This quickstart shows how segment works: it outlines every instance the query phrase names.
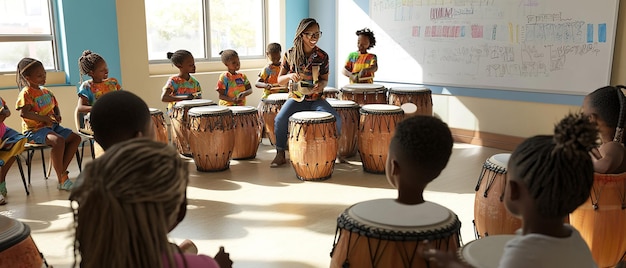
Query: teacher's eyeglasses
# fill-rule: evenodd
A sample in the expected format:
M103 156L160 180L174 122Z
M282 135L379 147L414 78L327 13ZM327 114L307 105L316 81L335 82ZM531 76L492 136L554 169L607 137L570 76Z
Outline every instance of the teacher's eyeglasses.
M309 38L315 38L317 39L321 37L322 36L322 32L320 31L318 32L303 32L303 35L307 36Z

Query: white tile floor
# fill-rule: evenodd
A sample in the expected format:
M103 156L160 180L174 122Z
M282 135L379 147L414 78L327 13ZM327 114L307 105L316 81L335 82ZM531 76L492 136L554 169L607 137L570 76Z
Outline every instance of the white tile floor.
M395 198L396 193L387 182L385 176L363 172L358 156L351 158L349 163L337 164L331 179L321 182L303 182L296 179L293 169L290 165L274 169L268 168L275 151L265 139L255 160L233 161L229 170L213 173L198 173L192 160L188 163L191 171L188 193L189 203L187 217L169 236L175 241L181 241L186 238L193 239L201 252L212 256L222 244L234 260L234 267L288 267L295 268L328 267L330 260L329 256L335 233L337 216L349 206L360 201L382 198ZM7 179L9 193L8 204L0 207L0 214L21 220L31 227L33 239L48 261L56 267L68 267L73 263L72 233L69 229L72 219L67 198L69 193L56 190L56 176L44 181L39 156L35 155L30 196L26 196L16 166L12 168ZM450 208L457 214L462 222L461 236L465 243L474 239L473 224L474 188L484 161L490 156L504 151L496 149L463 144L455 144L452 157L447 167L441 175L427 187L424 198ZM79 171L74 161L70 166L70 177L75 178Z

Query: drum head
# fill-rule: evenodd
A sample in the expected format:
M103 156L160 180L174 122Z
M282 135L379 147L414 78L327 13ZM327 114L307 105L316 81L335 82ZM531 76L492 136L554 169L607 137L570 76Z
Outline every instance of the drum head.
M383 226L389 226L399 228L426 228L436 226L445 222L453 216L449 209L435 203L427 202L416 205L409 205L401 204L392 199L379 199L361 202L354 205L350 208L348 213L354 218L376 225Z
M427 93L432 91L428 88L424 87L397 87L395 88L390 88L389 91L391 93L397 92L401 94L404 93L406 94L411 93Z
M516 236L514 235L493 235L472 241L461 248L459 254L462 259L473 267L490 268L497 268L504 251L504 245Z
M489 162L506 170L508 165L509 159L511 155L510 153L503 153L499 154L496 154L492 156L488 159Z
M317 111L306 111L302 112L298 112L293 114L290 118L290 119L299 120L322 121L334 118L335 117L331 114L327 112Z
M358 83L354 83L356 84L350 84L346 85L341 89L345 91L364 92L376 92L384 90L384 86L379 84Z
M326 98L327 101L332 107L337 108L346 108L359 107L359 104L353 101L347 100L339 100L331 98Z
M174 106L175 107L196 107L205 106L214 105L214 102L212 100L204 99L194 99L192 100L185 100L177 102Z
M228 107L233 113L234 114L238 114L255 112L258 110L255 107L251 106L230 106Z
M155 108L149 108L150 114L152 115L161 113L163 112L159 109Z
M230 111L228 107L222 106L212 105L214 106L207 106L197 107L189 109L188 113L190 116L193 115L200 116L198 115L218 114L224 113Z
M266 98L269 100L287 100L289 97L289 93L273 93L275 94L271 94Z
M30 235L30 228L26 225L16 220L0 215L0 252L1 252L19 243L25 239Z
M366 104L368 105L364 105L360 108L362 109L369 112L390 113L402 112L403 111L399 106L384 104Z
M325 87L323 90L323 92L339 92L339 90L335 88L331 87Z

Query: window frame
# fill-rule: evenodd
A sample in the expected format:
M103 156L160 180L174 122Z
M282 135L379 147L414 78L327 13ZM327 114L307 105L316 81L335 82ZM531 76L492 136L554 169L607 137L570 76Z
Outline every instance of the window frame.
M46 71L51 71L58 72L62 71L61 67L59 47L58 23L56 15L57 14L56 9L55 0L45 0L48 5L48 18L50 22L50 35L44 34L0 34L0 43L25 42L50 41L52 46L52 59L54 67L53 69L46 69ZM0 71L0 75L13 74L16 72L14 71Z
M205 57L198 57L194 56L196 64L207 68L198 68L202 70L208 69L211 70L221 69L223 65L220 57L211 57L211 41L210 6L210 0L202 0L203 11L204 49ZM260 0L262 13L261 16L263 33L262 34L262 52L260 55L250 56L239 56L240 60L242 60L242 67L244 62L252 62L256 67L257 63L257 60L262 60L265 64L265 50L268 40L268 4L267 0ZM159 67L152 68L153 65L168 64L171 62L166 59L159 59L157 60L148 60L148 64L151 66L150 73L160 73L163 68ZM213 63L219 63L219 65L214 67Z

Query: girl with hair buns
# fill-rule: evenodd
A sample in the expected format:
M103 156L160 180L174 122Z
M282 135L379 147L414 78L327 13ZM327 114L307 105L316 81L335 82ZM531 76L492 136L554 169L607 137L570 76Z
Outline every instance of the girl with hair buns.
M112 77L108 77L109 72L106 62L102 56L89 50L84 50L78 62L80 73L80 80L81 84L78 90L78 97L77 112L82 113L87 113L91 111L91 108L98 98L104 94L122 89L117 79ZM83 82L83 75L89 75L92 79Z
M177 50L176 52L167 52L167 58L179 69L179 73L170 77L169 78L163 88L161 98L161 102L168 102L168 111L171 111L176 102L184 100L190 100L203 97L201 95L201 86L197 79L191 75L196 72L195 60L191 52L184 50Z
M626 98L622 91L625 87L620 85L615 87L611 86L602 87L587 95L583 102L583 113L597 126L600 136L601 144L595 154L597 157L593 159L595 171L604 174L618 174L626 172L626 150L624 147L623 133L626 109Z
M581 114L570 114L555 126L554 136L543 135L531 137L520 144L512 154L508 163L507 183L504 196L506 209L513 215L522 219L522 228L517 231L516 236L505 245L499 267L596 267L589 248L578 231L568 224L563 223L565 217L588 199L593 183L593 165L589 151L596 146L597 131L587 117ZM465 266L454 255L430 249L423 253L426 258L438 263L440 267L461 267Z
M139 138L125 141L112 146L104 155L88 164L80 175L84 182L73 189L73 198L79 205L73 209L75 224L75 261L80 263L81 267L230 267L232 263L222 247L214 259L204 255L189 254L168 241L167 234L182 220L181 216L186 197L186 189L188 182L187 164L180 157L173 147L149 139Z
M290 98L284 104L275 118L276 149L277 153L270 167L277 167L286 163L285 152L287 145L287 140L289 117L297 112L304 111L321 111L330 113L336 118L336 122L338 133L341 128L341 120L338 114L327 101L322 98L322 91L328 85L329 67L329 59L328 54L316 45L322 35L318 22L312 18L306 18L301 20L297 29L293 42L294 45L284 54L278 78L278 84L285 86L290 83L296 83L301 82L312 86L310 94L304 96L301 92L290 90ZM297 102L294 98L298 98Z

